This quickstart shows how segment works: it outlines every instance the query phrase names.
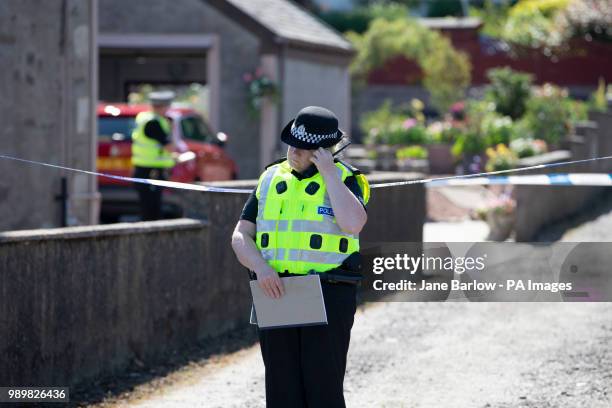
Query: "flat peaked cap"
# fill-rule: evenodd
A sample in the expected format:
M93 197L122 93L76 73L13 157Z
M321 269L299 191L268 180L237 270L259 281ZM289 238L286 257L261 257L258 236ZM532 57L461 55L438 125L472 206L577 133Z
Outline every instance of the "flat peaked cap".
M175 93L172 91L157 91L153 92L150 92L148 95L151 104L156 105L169 105L173 101L175 97Z

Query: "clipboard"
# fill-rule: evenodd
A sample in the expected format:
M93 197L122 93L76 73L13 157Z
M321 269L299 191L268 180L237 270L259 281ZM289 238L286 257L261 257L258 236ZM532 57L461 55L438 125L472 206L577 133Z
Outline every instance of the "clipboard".
M320 277L314 274L304 275L281 278L285 289L285 294L277 299L266 296L259 286L256 280L250 281L250 285L253 302L250 320L251 324L257 324L260 329L266 329L320 325L328 324Z

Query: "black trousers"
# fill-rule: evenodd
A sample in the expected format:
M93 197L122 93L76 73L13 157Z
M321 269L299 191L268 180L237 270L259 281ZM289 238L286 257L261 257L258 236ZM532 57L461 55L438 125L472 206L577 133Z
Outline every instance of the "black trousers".
M135 183L135 187L138 192L141 218L143 221L158 220L162 218L162 187L139 183ZM167 169L161 168L157 168L141 167L135 166L134 173L134 178L144 178L162 180L167 180Z
M328 408L345 407L343 385L351 330L356 309L356 286L344 284L333 284L321 282L328 321L327 325L259 330L259 339L265 368L266 408Z

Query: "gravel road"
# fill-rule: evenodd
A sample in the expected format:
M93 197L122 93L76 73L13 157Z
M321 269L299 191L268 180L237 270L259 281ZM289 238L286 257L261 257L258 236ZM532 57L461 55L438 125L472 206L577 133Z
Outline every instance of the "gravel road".
M570 407L608 408L612 406L612 303L482 303L456 302L434 303L381 303L360 307L353 329L345 387L346 400L349 407ZM264 407L263 365L257 345L184 370L159 388L144 384L124 399L103 403L107 407Z
M449 301L442 303L411 303L389 302L370 303L359 308L353 329L345 386L345 394L348 407L429 408L447 407L460 408L542 408L563 407L612 408L612 303L472 303L463 301ZM157 380L137 386L132 392L96 404L97 408L134 407L208 407L264 407L264 369L257 344L228 354L201 360ZM603 206L587 216L582 216L551 229L543 240L582 241L612 241L612 200L605 199ZM430 207L428 212L430 219L438 221L466 220L467 210L457 207L451 212L447 203L439 208ZM447 238L447 226L438 223Z

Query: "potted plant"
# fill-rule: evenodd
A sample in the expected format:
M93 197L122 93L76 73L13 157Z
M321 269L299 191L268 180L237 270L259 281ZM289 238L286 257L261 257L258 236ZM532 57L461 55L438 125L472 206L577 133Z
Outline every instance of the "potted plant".
M461 159L461 164L458 171L463 174L473 174L483 172L486 161L486 156L484 155L485 145L483 137L478 132L467 131L467 132L459 136L453 145L451 151L454 156Z
M253 72L248 72L243 74L243 80L247 87L249 115L253 118L258 118L260 115L261 107L265 98L276 104L279 100L280 96L277 84L266 75L263 72L262 68L258 68Z
M422 146L416 145L400 148L396 153L398 171L411 171L428 172L428 167L427 157L428 151Z
M483 172L488 157L484 153L487 146L489 146L492 140L488 135L490 118L498 116L495 111L495 103L484 101L469 100L466 107L465 131L457 137L455 142L451 150L454 156L461 160L461 165L458 169L458 172L464 174L471 174Z
M507 191L487 202L486 207L480 208L476 211L477 216L487 222L489 229L489 233L486 239L493 241L504 241L509 238L514 228L516 207L516 202Z
M514 168L519 160L512 150L509 149L505 144L499 144L494 148L491 147L487 148L486 152L488 159L485 168L486 172L490 172L504 170L508 170Z
M410 114L420 114L416 108L407 113L394 111L391 107L391 102L387 99L379 109L365 114L361 122L361 127L366 133L365 143L369 148L369 150L376 150L376 169L388 171L397 170L396 153L403 146L424 143L426 138L426 130L422 123L422 119L411 117Z
M427 154L429 162L429 171L433 174L449 174L454 172L454 165L455 161L451 149L453 144L462 131L459 127L453 126L451 122L447 121L437 121L430 124L427 128Z

